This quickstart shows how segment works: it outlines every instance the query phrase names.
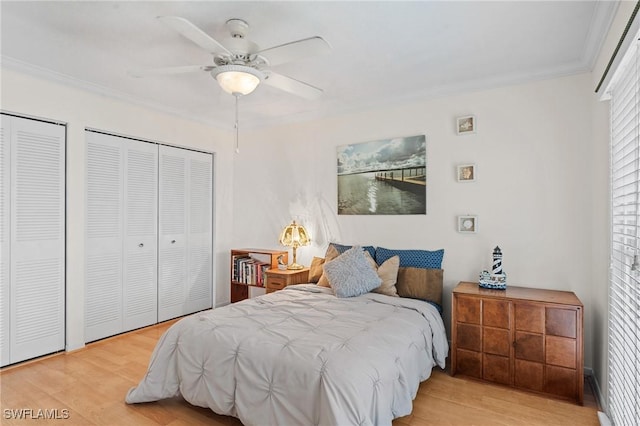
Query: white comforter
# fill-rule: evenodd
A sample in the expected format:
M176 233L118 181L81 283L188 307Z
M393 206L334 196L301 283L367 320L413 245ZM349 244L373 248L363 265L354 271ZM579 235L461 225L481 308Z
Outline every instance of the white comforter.
M307 284L288 287L284 290L191 316L176 323L162 336L154 351L147 374L137 387L131 389L126 396L126 403L148 402L180 395L192 404L209 408L216 413L238 417L245 425L356 425L390 424L393 418L409 414L420 382L428 378L436 364L444 369L448 346L443 322L435 307L425 302L370 293L349 299L337 299L329 289Z

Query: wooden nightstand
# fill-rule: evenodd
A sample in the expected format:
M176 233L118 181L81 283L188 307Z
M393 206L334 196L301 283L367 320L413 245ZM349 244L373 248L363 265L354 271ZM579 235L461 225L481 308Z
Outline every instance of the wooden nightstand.
M270 293L275 291L280 290L289 285L307 283L308 279L309 268L306 268L298 270L287 270L271 269L266 272L267 281L266 282L266 293Z

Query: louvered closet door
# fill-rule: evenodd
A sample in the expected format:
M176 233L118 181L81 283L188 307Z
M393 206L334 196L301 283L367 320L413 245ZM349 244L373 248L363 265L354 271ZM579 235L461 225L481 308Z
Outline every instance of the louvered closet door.
M187 196L188 192L187 159L184 154L186 151L172 147L160 146L159 171L159 236L158 321L163 321L183 315L185 311L187 272Z
M85 340L88 342L155 323L157 317L157 145L93 132L87 131L87 200L85 320Z
M85 288L85 341L88 342L119 333L123 331L123 267L122 263L123 253L123 204L124 200L123 185L124 174L123 167L123 154L125 147L118 139L111 136L92 132L86 132L86 199Z
M10 360L10 354L9 350L10 340L9 336L10 306L9 294L10 288L9 274L10 260L10 208L9 204L10 184L10 142L11 126L10 119L3 115L0 131L0 305L0 366L9 364Z
M189 232L187 256L188 256L189 272L187 291L186 313L196 312L212 307L212 164L212 154L190 151L188 155L189 183L189 213L188 228Z
M212 281L211 245L212 155L170 147L161 146L159 164L159 245L158 320L162 321L211 307Z
M64 349L65 220L65 128L58 125L11 117L11 205L10 316L10 362L12 363Z
M146 326L157 322L157 226L158 146L154 144L128 140L122 140L126 147L125 156L125 223L124 227L125 233L123 267L124 298L123 309L124 331Z

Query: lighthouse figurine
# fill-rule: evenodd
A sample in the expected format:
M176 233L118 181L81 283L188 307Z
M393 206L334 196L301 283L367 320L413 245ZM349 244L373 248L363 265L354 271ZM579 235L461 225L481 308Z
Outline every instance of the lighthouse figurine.
M500 275L503 273L502 268L502 254L501 249L497 246L496 246L493 252L493 265L492 274L495 275Z
M506 275L502 268L502 253L500 247L496 246L493 252L492 272L490 273L485 270L480 273L479 282L480 287L492 289L499 289L501 290L506 289Z

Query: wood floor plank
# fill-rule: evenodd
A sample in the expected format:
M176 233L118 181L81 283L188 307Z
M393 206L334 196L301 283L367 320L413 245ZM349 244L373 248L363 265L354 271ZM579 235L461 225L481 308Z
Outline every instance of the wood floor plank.
M440 370L434 370L431 378L421 384L418 395L415 400L411 425L440 424L515 425L563 425L567 424L598 425L597 412L596 407L586 407L505 387L457 377L450 377L447 373ZM442 413L447 413L443 418Z
M89 344L86 348L74 352L64 353L21 365L0 370L0 415L7 409L12 410L29 409L68 410L69 420L38 420L37 425L72 425L95 426L109 425L176 426L241 426L241 422L233 417L217 415L208 409L193 406L179 397L151 403L127 405L124 398L129 388L136 385L146 372L152 351L162 334L174 321L161 324ZM539 426L577 424L598 426L597 410L594 406L584 407L537 395L457 377L451 377L447 372L436 368L431 378L420 385L412 413L393 422L393 426L442 426L446 425ZM33 419L8 419L3 416L1 425L22 426L37 424Z

